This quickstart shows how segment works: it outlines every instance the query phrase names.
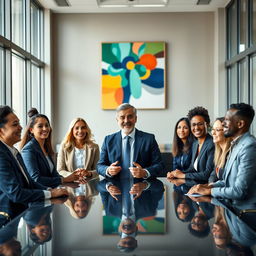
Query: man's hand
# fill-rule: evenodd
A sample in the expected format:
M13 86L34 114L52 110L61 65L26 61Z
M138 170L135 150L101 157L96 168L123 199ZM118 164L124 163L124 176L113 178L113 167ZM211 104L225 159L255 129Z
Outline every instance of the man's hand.
M63 177L62 182L62 183L66 183L73 182L79 180L79 173L76 171L72 173L68 176L67 177Z
M167 180L177 186L179 186L185 184L185 179L179 179L171 178L167 178Z
M135 195L134 200L141 196L142 193L147 186L147 183L143 182L140 182L135 184L131 187L130 192L130 194Z
M193 186L188 192L188 194L199 193L197 194L206 195L211 195L211 187L207 184L200 184Z
M131 173L134 178L146 178L147 174L147 173L138 163L134 162L132 163L136 166L134 167L130 167L129 169Z
M117 186L111 185L110 184L107 188L108 191L113 198L118 201L118 198L115 196L120 195L121 195L121 191L120 190Z
M51 198L55 198L60 197L67 196L69 195L67 190L63 188L57 188L49 190L51 193Z
M198 197L188 196L192 201L199 202L204 202L211 203L211 197L209 196L204 196Z
M181 171L176 169L177 170L171 171L173 172L169 172L167 173L167 177L168 179L179 178L183 179L185 178L185 174Z
M107 169L107 173L112 176L114 176L118 174L121 170L121 166L117 166L118 162L117 160L116 162L112 163Z

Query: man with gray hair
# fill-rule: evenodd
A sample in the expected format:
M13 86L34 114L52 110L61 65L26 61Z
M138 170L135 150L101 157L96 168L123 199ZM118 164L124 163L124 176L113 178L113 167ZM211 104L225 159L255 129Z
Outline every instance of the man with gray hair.
M101 151L100 159L97 165L97 172L104 177L114 177L127 178L131 177L138 178L142 178L146 179L150 177L157 177L163 171L164 167L158 145L153 134L146 133L138 130L134 127L137 121L137 112L135 107L127 103L125 103L120 105L117 109L116 119L121 130L113 134L106 136L103 143Z

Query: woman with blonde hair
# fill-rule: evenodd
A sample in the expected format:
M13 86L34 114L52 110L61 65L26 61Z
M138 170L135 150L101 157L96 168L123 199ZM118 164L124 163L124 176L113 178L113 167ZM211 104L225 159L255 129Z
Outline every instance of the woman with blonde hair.
M99 146L93 142L93 136L91 130L85 120L81 118L76 118L71 122L67 133L61 145L57 160L57 169L60 174L65 177L69 175L75 171L78 171L80 176L87 178L95 177L99 174L96 173L96 165L99 159Z
M64 204L69 208L70 214L73 218L77 219L81 219L86 217L88 214L92 205L94 202L95 196L99 194L96 188L97 184L99 180L98 177L94 179L92 179L85 184L79 184L81 185L77 188L67 188L67 189L69 193L69 197L65 203Z
M209 183L214 182L220 179L222 179L222 177L224 166L226 162L227 156L229 152L231 144L231 138L226 138L224 135L223 127L222 122L224 121L224 117L219 117L221 118L216 118L216 119L212 128L212 131L213 141L215 145L214 160L215 167L208 181Z

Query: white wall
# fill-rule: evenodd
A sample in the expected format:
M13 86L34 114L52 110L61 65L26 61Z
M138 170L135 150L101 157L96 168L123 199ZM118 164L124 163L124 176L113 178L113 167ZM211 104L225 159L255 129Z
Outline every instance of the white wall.
M53 110L52 117L54 133L54 143L60 143L68 127L70 121L74 118L80 116L86 119L95 136L96 142L101 145L105 135L113 132L118 129L115 119L115 111L101 110L101 81L100 76L101 42L112 41L165 41L167 45L167 108L163 110L139 110L137 127L145 131L155 133L158 143L168 143L172 140L173 128L178 118L185 116L190 108L201 105L207 108L212 119L214 118L214 98L216 94L214 83L218 83L214 73L218 71L216 61L215 38L217 33L215 27L217 23L214 19L214 13L156 13L144 14L54 14L52 31L53 47Z

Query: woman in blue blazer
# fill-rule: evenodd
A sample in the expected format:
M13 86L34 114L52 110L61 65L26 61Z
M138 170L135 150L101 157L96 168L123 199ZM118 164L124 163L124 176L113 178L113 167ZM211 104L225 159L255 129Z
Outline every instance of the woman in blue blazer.
M30 120L20 144L22 156L27 169L32 179L46 186L51 187L56 187L63 183L68 182L72 182L78 178L75 172L65 178L60 175L57 171L55 165L53 161L54 153L51 142L51 133L52 131L50 126L49 119L44 114L39 114L36 109L32 108L28 113Z
M173 172L169 173L168 178L180 178L193 179L198 180L207 181L214 167L214 144L212 138L208 133L207 130L210 124L210 120L208 112L205 108L201 107L195 107L194 109L190 110L187 116L190 121L191 129L193 134L196 139L193 144L192 149L192 160L190 165L187 169L183 170L174 170Z
M190 165L191 162L192 152L191 150L194 139L194 138L191 132L190 125L188 118L183 117L179 119L175 126L173 141L172 147L173 163L173 170L177 169L182 171L187 169Z

